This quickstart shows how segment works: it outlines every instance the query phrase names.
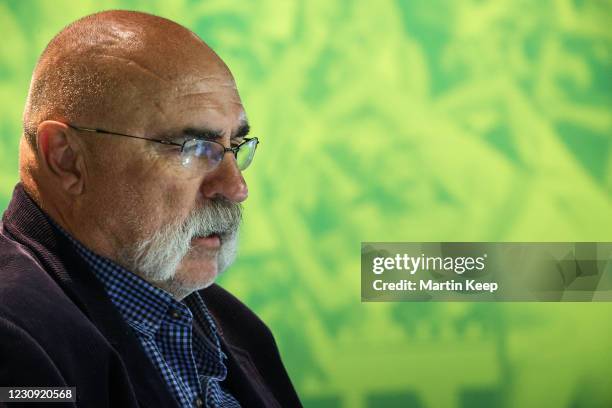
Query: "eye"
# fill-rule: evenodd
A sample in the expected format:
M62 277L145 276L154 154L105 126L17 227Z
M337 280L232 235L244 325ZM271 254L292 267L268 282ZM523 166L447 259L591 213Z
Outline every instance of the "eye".
M156 148L160 153L165 154L173 154L181 151L183 140L177 139L178 140L171 139L167 139L162 143L156 144Z
M186 142L186 138L182 137L178 137L180 138L173 138L168 141L174 144L181 145L181 146Z

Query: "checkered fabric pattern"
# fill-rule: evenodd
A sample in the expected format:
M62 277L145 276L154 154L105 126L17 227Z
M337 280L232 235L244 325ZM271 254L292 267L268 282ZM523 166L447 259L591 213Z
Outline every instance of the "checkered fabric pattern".
M77 252L88 264L96 276L103 284L112 302L126 321L134 330L148 356L160 372L181 407L218 407L229 408L240 407L238 401L231 395L222 389L220 383L226 378L227 370L223 360L227 358L221 348L216 326L202 298L196 291L181 302L176 300L167 292L152 285L113 262L90 251L59 226L55 225L73 244Z

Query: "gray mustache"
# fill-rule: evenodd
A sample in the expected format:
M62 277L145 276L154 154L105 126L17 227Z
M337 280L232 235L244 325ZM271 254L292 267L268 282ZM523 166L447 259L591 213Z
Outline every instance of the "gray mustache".
M239 227L242 220L243 209L241 204L226 199L221 197L217 197L207 202L205 206L199 208L193 212L183 225L183 231L188 234L193 238L207 236L216 233L223 237L235 233Z

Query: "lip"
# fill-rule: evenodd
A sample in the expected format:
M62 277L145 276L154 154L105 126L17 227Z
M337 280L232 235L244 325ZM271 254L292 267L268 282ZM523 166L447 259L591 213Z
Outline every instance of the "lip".
M202 246L209 248L219 248L221 244L221 240L219 235L217 234L211 234L211 235L204 237L199 237L192 239L192 243L193 245Z

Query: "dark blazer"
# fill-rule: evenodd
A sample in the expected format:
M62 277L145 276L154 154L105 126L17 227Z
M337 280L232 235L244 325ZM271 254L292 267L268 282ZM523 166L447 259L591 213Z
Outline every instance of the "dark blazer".
M45 215L18 184L0 227L0 386L77 386L77 403L52 403L51 407L177 407L176 403L167 386L142 349L139 340L107 297L103 287L65 237L54 229ZM282 362L272 334L265 324L246 306L218 285L199 291L220 328L222 347L227 355L228 376L222 385L246 407L297 407L301 405ZM22 406L36 406L25 402Z

